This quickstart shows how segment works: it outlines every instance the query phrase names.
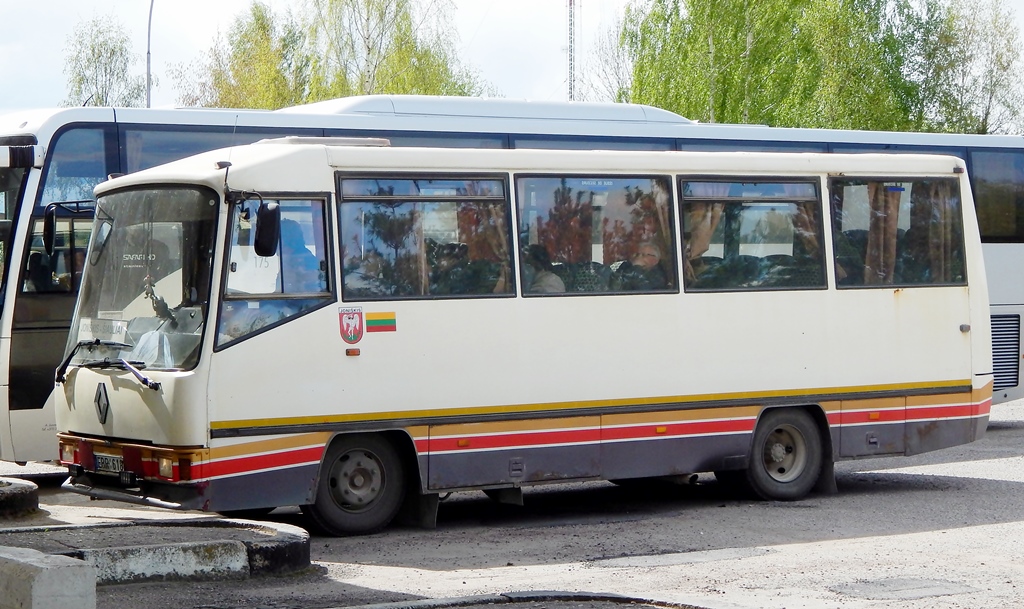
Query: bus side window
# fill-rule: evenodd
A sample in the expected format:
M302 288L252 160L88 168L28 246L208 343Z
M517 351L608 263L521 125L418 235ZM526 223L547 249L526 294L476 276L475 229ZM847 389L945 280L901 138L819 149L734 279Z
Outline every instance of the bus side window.
M660 292L676 291L678 285L675 260L670 182L666 177L592 176L517 176L517 197L519 210L520 258L521 279L525 295L580 293Z
M687 291L709 291L824 288L826 284L818 181L784 182L763 181L750 183L703 180L681 182L681 211L685 241L684 281Z
M497 296L513 294L510 248L510 225L505 182L498 179L433 178L425 176L421 179L389 179L341 178L339 212L342 240L342 294L345 301Z
M259 201L245 201L236 205L232 211L229 262L226 271L218 331L217 347L222 346L267 327L275 326L331 300L325 227L325 202L321 200L280 200L281 230L278 253L270 257L256 256L253 245L255 234L254 225Z
M947 178L873 180L844 179L831 180L836 283L840 287L904 285L961 285L966 282L963 243L962 216L958 181Z

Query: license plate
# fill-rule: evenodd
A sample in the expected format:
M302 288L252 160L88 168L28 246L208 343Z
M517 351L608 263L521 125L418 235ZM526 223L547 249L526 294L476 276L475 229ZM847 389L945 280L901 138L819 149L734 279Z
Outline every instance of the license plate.
M113 473L119 473L124 470L123 457L114 455L94 454L96 470L99 471Z

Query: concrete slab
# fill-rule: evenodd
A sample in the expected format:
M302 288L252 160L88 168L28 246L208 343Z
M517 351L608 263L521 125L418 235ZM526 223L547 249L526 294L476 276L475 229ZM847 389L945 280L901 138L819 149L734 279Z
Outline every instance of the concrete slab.
M13 478L0 478L0 521L11 518L33 513L38 509L38 486L30 481Z
M309 535L305 530L291 525L238 520L201 518L161 520L146 519L89 525L53 525L34 527L11 527L0 530L0 546L27 548L48 555L56 555L79 559L93 567L98 585L131 582L171 580L200 580L247 577L298 572L310 568Z
M0 609L96 609L96 574L93 566L83 561L63 556L53 555L26 548L0 546Z

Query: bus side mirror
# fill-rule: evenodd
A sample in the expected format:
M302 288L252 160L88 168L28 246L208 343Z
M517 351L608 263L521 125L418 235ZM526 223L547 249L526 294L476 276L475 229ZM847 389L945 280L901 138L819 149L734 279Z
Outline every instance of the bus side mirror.
M274 256L277 252L280 232L280 213L279 204L275 202L261 203L257 212L254 243L254 249L257 256L266 257Z
M43 220L43 241L44 249L48 256L52 256L54 251L56 228L56 204L48 204L44 211Z

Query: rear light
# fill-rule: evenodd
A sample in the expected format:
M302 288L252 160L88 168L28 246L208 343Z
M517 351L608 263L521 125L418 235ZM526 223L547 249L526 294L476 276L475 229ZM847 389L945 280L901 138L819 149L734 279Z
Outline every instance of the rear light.
M75 446L72 444L62 443L60 446L60 458L62 463L67 464L72 464L76 463L76 455Z
M174 477L174 467L175 463L173 457L167 456L160 456L158 459L158 476L169 479Z

